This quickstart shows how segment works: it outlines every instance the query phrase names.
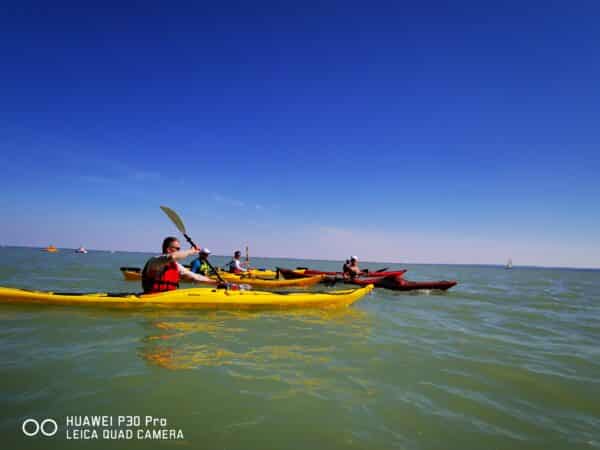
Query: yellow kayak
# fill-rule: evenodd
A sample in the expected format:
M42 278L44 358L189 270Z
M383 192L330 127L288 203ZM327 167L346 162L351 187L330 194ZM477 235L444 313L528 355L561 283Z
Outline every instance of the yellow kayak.
M129 308L146 307L155 307L172 309L179 308L226 309L275 309L298 308L316 308L348 306L360 299L372 290L374 286L370 285L365 287L356 289L324 292L297 292L291 293L255 291L227 291L223 289L198 288L182 289L161 293L153 294L61 293L25 290L12 288L0 287L0 303L54 305L82 305Z
M47 247L42 250L50 253L54 253L58 252L58 250L55 246L51 245Z
M124 277L126 281L141 281L141 272L139 269L127 268L121 268L120 270Z
M277 276L277 272L275 271L270 270L252 269L251 267L247 273L256 278L269 279L273 279ZM220 271L221 274L224 271Z
M263 279L270 280L276 279L277 275L276 271L269 270L253 269L252 268L245 272L241 275L247 276L251 276L250 277ZM216 268L220 274L227 273L229 274L230 272L223 270L219 268ZM235 275L237 274L232 274Z
M288 280L274 280L276 279L267 280L250 276L243 276L225 272L218 272L226 282L247 284L254 287L267 288L303 287L307 287L312 286L318 283L323 279L322 275L311 277ZM141 272L132 268L122 268L120 269L126 281L141 281ZM216 276L211 276L211 278L216 279ZM182 282L187 282L187 280L182 280Z
M320 275L311 277L288 280L279 280L273 279L269 280L257 278L253 278L252 276L237 275L226 272L221 272L220 274L224 281L241 284L248 284L254 287L272 288L287 287L307 287L315 285L323 280L324 276ZM215 279L217 278L211 275L211 278Z

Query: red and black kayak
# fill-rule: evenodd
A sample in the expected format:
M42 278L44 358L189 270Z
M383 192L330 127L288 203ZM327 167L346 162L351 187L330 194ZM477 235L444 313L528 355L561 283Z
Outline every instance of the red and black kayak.
M305 269L298 269L294 270L282 268L276 268L284 279L292 279L313 276L317 274L331 275L325 278L321 281L327 284L333 284L340 282L362 286L372 284L376 287L399 291L428 290L448 290L456 285L458 281L452 280L426 281L416 281L404 280L403 275L407 270L401 270L390 272L371 272L370 276L364 277L363 276L352 279L343 279L340 272L330 272Z
M453 280L427 281L414 281L406 280L401 276L388 276L386 277L362 277L343 281L347 284L353 284L363 286L370 284L372 284L377 287L400 291L425 290L448 290L457 284L457 281Z
M394 271L370 271L367 269L363 272L361 272L361 277L377 277L396 276L400 276L406 272L406 269L402 269ZM309 276L313 276L321 274L328 275L332 275L343 276L343 272L334 272L314 270L310 269L306 269L303 273Z
M315 276L316 275L325 275L342 277L344 273L340 272L328 271L323 271L301 268L294 270L282 268L276 268L284 279L291 279ZM366 271L361 273L361 277L372 277L374 278L392 276L402 276L406 271L404 268L396 271Z
M295 270L276 267L277 273L277 277L278 279L280 274L284 279L294 279L305 278L310 277L310 275L306 275L303 270Z

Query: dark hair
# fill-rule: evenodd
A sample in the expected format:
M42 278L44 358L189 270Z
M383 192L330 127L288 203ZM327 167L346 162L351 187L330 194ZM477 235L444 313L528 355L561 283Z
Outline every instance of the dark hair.
M171 236L166 238L165 238L162 245L162 252L163 254L167 252L167 250L171 245L174 242L179 240L175 237Z
M234 256L238 256L237 255L241 256L241 252L240 250L236 250L234 253Z

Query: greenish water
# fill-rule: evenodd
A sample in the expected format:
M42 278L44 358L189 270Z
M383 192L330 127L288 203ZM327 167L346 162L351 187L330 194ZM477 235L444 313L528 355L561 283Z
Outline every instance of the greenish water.
M447 293L396 293L378 290L349 309L283 312L114 311L81 307L0 306L0 430L4 449L90 448L323 449L493 449L551 449L600 448L600 271L466 266L421 265L391 265L408 269L406 279L458 279L460 284ZM148 255L104 252L47 254L35 249L0 248L0 286L85 291L137 291L137 285L122 281L118 266L141 266ZM183 430L184 440L67 440L65 422L66 416L128 415L166 418L169 429ZM20 429L24 419L55 418L60 428L54 437L26 437ZM309 266L336 270L340 263L255 259L256 266Z

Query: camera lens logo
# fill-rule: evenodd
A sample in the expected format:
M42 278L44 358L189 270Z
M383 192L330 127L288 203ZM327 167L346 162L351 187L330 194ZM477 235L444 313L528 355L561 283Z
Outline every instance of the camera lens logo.
M57 433L58 429L58 425L56 421L50 418L45 419L40 422L37 419L29 418L23 421L22 427L22 431L26 436L31 437L38 435L40 433L44 436L49 437L53 436Z

